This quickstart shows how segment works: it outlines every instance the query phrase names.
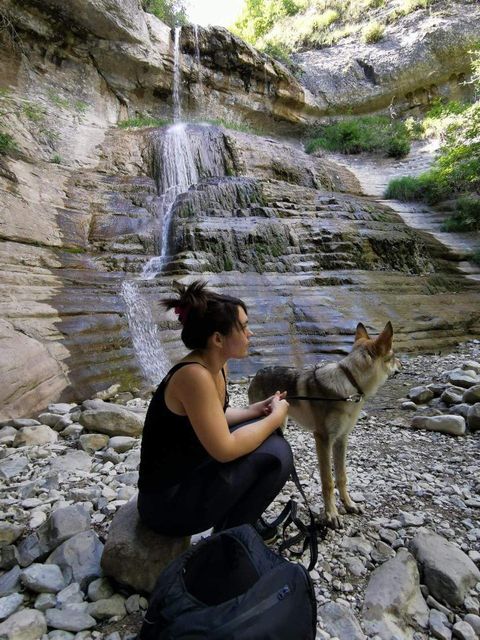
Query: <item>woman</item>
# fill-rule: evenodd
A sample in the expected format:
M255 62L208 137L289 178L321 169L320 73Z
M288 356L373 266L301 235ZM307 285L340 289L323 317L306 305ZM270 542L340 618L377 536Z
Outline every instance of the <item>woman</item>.
M165 300L163 304L168 309L174 308L183 327L181 336L184 343L191 351L171 369L154 394L147 413L143 434L140 460L138 510L143 523L161 534L176 536L190 535L214 527L216 531L245 523L255 524L265 509L280 491L291 473L293 462L290 447L282 436L274 433L283 422L289 409L283 393L277 392L274 396L243 409L229 407L226 379L226 364L229 358L246 358L251 331L248 326L247 308L242 300L225 295L220 295L205 288L205 283L196 281L187 287L176 282L177 297Z

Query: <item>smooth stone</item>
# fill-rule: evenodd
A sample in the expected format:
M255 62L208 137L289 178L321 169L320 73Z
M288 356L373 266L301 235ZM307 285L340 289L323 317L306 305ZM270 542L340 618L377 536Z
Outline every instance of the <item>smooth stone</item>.
M7 522L0 522L0 548L10 545L18 539L22 534L24 530L24 526L17 525Z
M190 539L186 537L176 538L157 534L145 526L139 519L136 502L136 496L117 511L111 523L101 562L104 573L119 583L141 593L151 593L159 575L168 563L188 548Z
M23 609L11 615L4 622L0 623L0 638L3 640L38 640L46 633L47 629L45 618L43 613L34 609Z
M409 548L416 557L422 577L422 582L426 584L432 596L441 602L444 602L453 607L461 607L468 592L480 579L480 571L468 556L455 545L432 531L425 529L417 534L410 543Z
M470 625L474 630L476 634L480 637L480 616L478 615L469 613L464 617L464 621Z
M108 446L113 449L118 453L123 453L130 450L138 441L137 439L131 437L121 436L115 436L110 438Z
M21 585L20 577L22 572L21 568L18 565L13 567L8 571L1 576L0 577L0 597L4 596L20 591Z
M56 403L48 405L47 410L51 413L63 415L68 414L75 409L76 405L75 404L61 403Z
M473 404L480 402L480 384L476 384L465 391L462 398L464 403Z
M373 571L366 589L362 614L363 626L368 636L377 634L383 639L396 637L408 640L413 640L413 627L419 626L425 629L428 625L429 611L421 593L420 589L418 568L414 558L406 549L400 549L395 557L389 560Z
M35 600L34 608L42 611L46 611L47 609L55 607L57 602L56 595L51 593L40 593Z
M83 411L78 422L84 426L86 430L106 434L110 436L138 436L142 433L143 427L143 421L142 417L124 407L98 400L96 408Z
M97 620L106 620L114 616L124 617L126 615L125 598L119 594L114 594L113 596L107 599L101 599L89 604L87 608L88 613Z
M364 640L366 637L362 631L358 622L350 608L335 602L329 602L319 607L318 613L324 625L326 631L333 637L337 637L343 640Z
M84 601L84 595L78 583L74 582L69 585L57 594L56 599L56 605L60 608L68 604L76 603L80 603Z
M440 640L451 640L452 633L448 625L448 617L439 611L432 609L429 616L429 630L431 635L436 638Z
M424 404L429 402L435 396L432 390L424 386L419 386L413 388L409 390L408 397L416 404Z
M412 427L422 429L441 432L459 436L465 434L466 430L465 420L462 416L448 415L442 415L433 417L421 416L414 416L411 422Z
M79 443L81 448L88 453L91 454L106 447L108 445L109 437L103 434L90 433L81 435L79 439Z
M21 578L22 584L30 590L39 593L56 593L62 590L66 584L60 567L54 564L47 565L38 563L31 565L22 571Z
M71 451L66 454L53 459L50 464L52 471L56 471L61 475L66 475L77 472L77 471L90 472L92 463L92 459L88 454L83 451L77 450L79 451Z
M461 640L477 640L478 637L474 630L467 622L463 621L459 621L454 625L452 629L453 637L458 638Z
M0 621L4 620L17 611L17 610L23 603L23 596L19 593L14 593L7 596L0 597Z
M467 423L470 430L474 432L480 430L480 403L476 403L471 406L468 412L467 417Z
M23 456L16 456L14 457L10 457L5 460L0 461L0 478L10 480L21 474L23 474L26 469L28 469L29 463L28 459Z
M93 602L98 600L111 598L110 597L114 594L114 590L110 582L107 578L102 577L92 581L88 586L88 591L87 593L89 600Z
M74 611L67 609L54 609L48 609L45 614L48 626L53 628L67 631L78 632L90 629L96 625L95 619L85 612L79 611Z
M59 565L67 578L69 584L72 580L79 583L82 589L85 589L88 583L101 575L100 561L103 549L103 545L94 531L84 531L68 539L55 549L51 555L47 558L46 563Z

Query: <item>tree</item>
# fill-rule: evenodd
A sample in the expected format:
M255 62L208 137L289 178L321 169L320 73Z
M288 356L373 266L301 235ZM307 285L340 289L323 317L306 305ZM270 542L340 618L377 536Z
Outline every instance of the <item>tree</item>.
M144 10L154 15L171 27L187 24L188 20L186 11L185 0L142 0L142 5Z

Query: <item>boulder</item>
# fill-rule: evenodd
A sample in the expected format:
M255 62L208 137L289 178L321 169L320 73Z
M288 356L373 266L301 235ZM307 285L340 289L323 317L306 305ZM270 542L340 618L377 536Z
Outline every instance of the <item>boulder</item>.
M141 593L151 593L160 573L168 563L188 548L190 540L188 537L175 538L160 535L149 529L140 521L137 509L137 500L136 496L125 505L119 509L115 515L111 524L101 560L101 565L105 574L121 584Z
M366 637L362 631L358 622L350 608L335 602L329 602L319 607L318 613L324 624L325 630L333 637L341 638L343 640L364 640Z
M465 391L462 398L464 403L473 404L480 402L480 384L476 384Z
M468 592L480 579L480 571L468 556L455 545L432 531L425 529L417 534L410 543L410 549L417 559L423 583L427 586L432 596L438 600L452 607L462 606Z
M80 436L79 441L80 447L87 453L91 454L104 448L108 445L109 438L106 434L88 433Z
M364 628L368 635L377 635L384 640L390 640L395 637L407 640L412 640L415 627L419 626L425 629L428 625L429 610L420 590L419 572L414 558L406 549L398 550L396 557L384 563L373 572L366 590L362 614Z
M140 416L125 408L111 403L107 403L100 400L96 400L96 408L88 409L82 412L79 422L84 426L86 430L109 435L110 436L139 436L143 429L143 421Z
M440 415L438 416L417 416L413 417L411 424L414 428L424 429L446 433L453 435L464 435L466 431L465 419L461 416L457 415Z
M429 388L422 386L412 388L409 392L408 397L416 404L421 404L428 403L434 396L434 392Z
M43 636L47 631L47 626L44 615L39 611L32 609L24 609L15 613L0 624L0 637L3 640L37 640Z
M46 563L59 565L67 579L67 584L73 581L78 582L83 591L90 581L101 576L100 561L103 549L103 545L94 531L86 531L77 534L63 543L47 558Z
M58 433L48 426L43 424L39 426L25 427L18 430L17 434L14 439L13 446L17 447L33 445L39 445L50 444L56 442L58 438Z
M480 402L478 402L473 405L470 408L467 415L467 420L468 426L471 431L476 431L480 430Z

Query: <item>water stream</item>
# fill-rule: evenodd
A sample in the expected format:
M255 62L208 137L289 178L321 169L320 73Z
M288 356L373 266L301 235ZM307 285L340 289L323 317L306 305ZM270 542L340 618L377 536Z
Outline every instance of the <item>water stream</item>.
M134 281L124 281L121 292L127 308L127 315L134 348L141 370L145 378L152 383L158 383L167 373L171 364L162 342L149 305L142 291L146 284L165 272L173 251L172 243L173 237L172 226L177 198L202 179L222 176L226 175L223 138L215 128L207 125L190 125L181 121L182 109L180 50L181 27L176 27L174 33L173 110L174 124L165 129L158 129L151 134L151 148L153 159L153 170L160 201L155 212L160 224L160 240L159 255L152 258L146 263L139 278Z

